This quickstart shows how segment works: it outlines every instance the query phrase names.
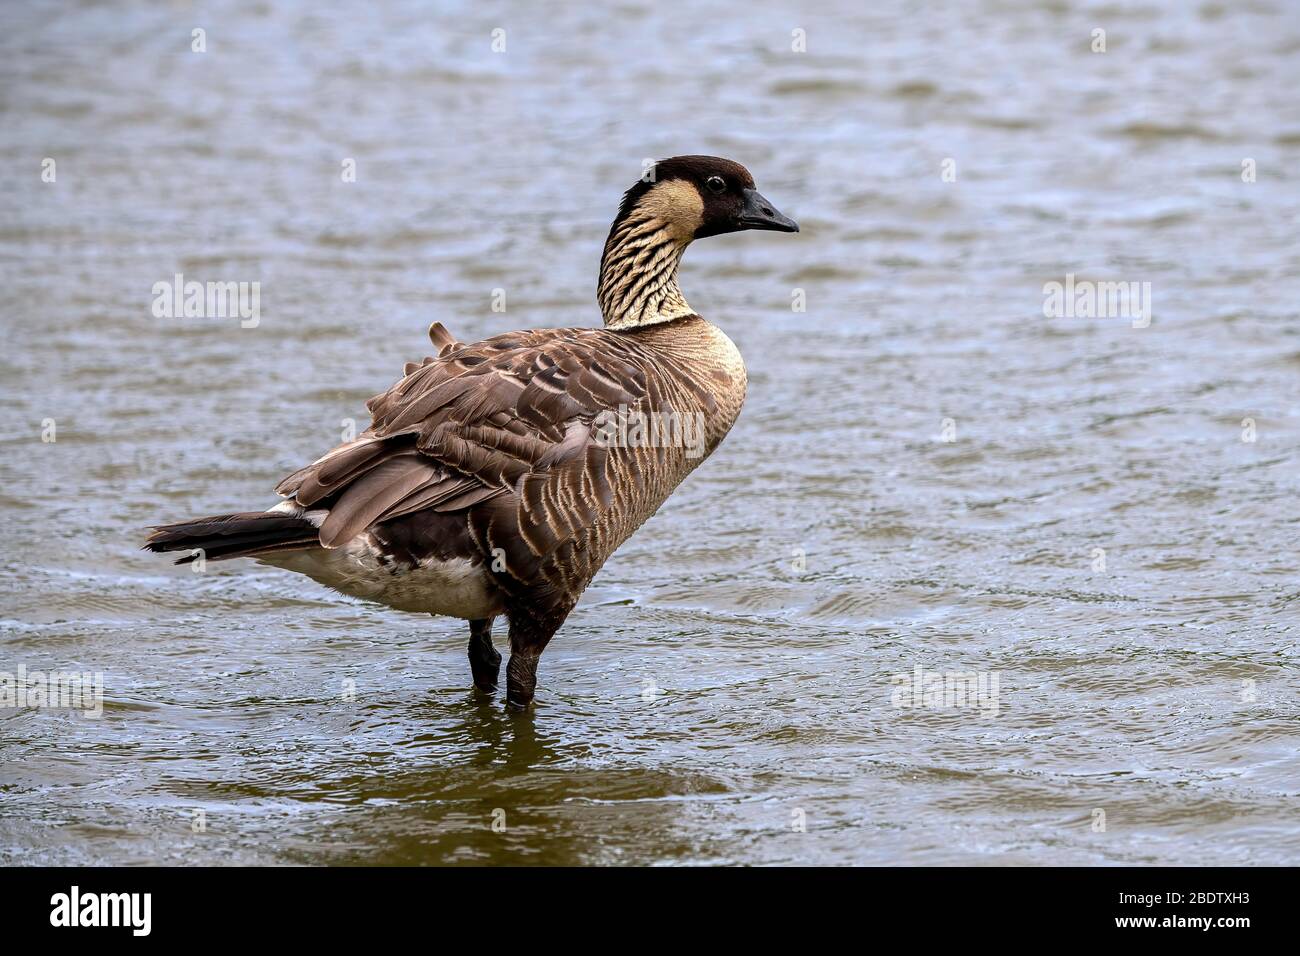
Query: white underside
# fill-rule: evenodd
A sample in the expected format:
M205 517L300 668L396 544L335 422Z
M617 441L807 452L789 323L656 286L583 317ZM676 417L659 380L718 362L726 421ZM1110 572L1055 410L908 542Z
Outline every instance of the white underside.
M383 604L397 610L446 616L470 620L489 618L501 612L499 599L482 564L461 558L444 561L428 560L414 567L384 565L370 535L365 532L337 549L313 548L260 555L257 559L262 563L303 574L324 585L347 595ZM304 511L292 502L284 502L272 510L301 515L319 526L328 514L324 511Z

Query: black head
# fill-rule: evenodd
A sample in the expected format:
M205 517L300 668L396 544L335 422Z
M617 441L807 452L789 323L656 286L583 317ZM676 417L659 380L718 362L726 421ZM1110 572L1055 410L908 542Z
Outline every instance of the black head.
M686 240L746 230L799 231L798 224L782 214L756 190L753 178L745 167L733 161L711 156L689 155L660 160L626 193L615 224L622 220L636 208L648 209L665 222L672 224Z

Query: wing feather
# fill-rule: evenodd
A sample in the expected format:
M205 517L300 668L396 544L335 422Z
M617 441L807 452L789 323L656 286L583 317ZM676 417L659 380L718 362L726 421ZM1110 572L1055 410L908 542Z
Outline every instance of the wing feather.
M465 510L498 498L501 502L486 518L489 529L512 523L534 559L553 552L614 501L606 468L609 454L593 441L593 422L601 412L636 406L645 398L655 359L626 337L598 329L568 329L516 332L468 345L459 342L438 322L428 332L438 356L407 364L403 379L365 403L374 420L365 433L283 480L276 491L305 505L329 510L319 533L324 547L337 547L376 524L427 509L450 513Z

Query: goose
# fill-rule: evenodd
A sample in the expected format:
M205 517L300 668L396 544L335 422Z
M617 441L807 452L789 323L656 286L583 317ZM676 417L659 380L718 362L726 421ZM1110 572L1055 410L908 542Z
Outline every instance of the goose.
M373 421L363 433L286 478L274 489L284 501L266 511L209 516L153 527L143 547L154 552L188 552L175 563L250 557L263 564L304 574L332 590L400 610L469 621L469 657L474 685L488 694L497 690L501 657L491 641L494 618L508 620L507 708L527 709L534 700L539 658L605 561L719 445L737 419L747 391L746 366L731 339L687 304L677 280L684 250L696 239L752 229L796 233L800 227L761 195L746 167L724 158L690 155L660 160L626 191L602 249L597 292L604 327L514 331L469 344L458 341L438 322L428 332L437 354L406 365L401 380L366 403Z

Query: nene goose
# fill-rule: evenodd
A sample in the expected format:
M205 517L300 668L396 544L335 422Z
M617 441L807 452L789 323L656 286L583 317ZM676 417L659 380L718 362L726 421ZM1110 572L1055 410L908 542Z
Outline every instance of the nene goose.
M605 327L514 331L473 344L460 344L438 323L429 330L438 355L407 365L402 380L366 404L374 419L368 430L283 480L275 490L286 500L265 512L211 516L153 528L145 547L157 552L186 551L176 563L244 557L304 574L331 588L400 610L461 618L470 622L469 654L474 684L485 692L496 688L501 658L490 639L493 619L503 613L509 621L508 706L525 709L533 701L539 657L604 562L720 443L738 416L746 391L746 369L732 340L687 305L676 275L685 247L698 238L752 229L797 232L799 227L758 193L749 171L735 162L702 155L662 160L626 192L603 249L597 295Z

